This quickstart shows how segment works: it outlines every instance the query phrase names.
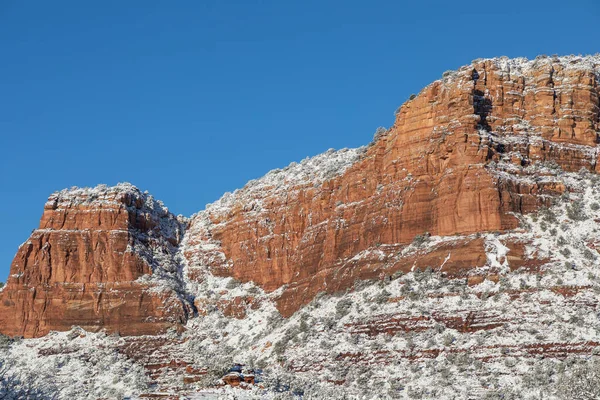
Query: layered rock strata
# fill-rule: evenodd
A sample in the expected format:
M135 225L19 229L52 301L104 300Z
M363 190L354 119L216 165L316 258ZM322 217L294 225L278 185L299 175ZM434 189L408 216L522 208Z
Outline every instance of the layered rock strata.
M441 236L513 229L519 225L515 214L532 212L565 191L564 184L551 173L540 173L539 166L551 166L568 171L597 170L597 146L599 127L599 57L564 57L560 58L477 60L455 72L446 73L398 110L395 122L389 130L379 131L375 141L365 149L326 154L269 174L217 202L192 220L186 252L190 270L208 268L214 274L255 282L270 292L286 285L279 303L281 312L288 317L320 291L344 290L357 279L371 278L379 268L409 270L414 265L389 259L401 248L426 232ZM361 260L357 255L369 250L384 252L384 257ZM459 270L472 264L454 259L445 268ZM484 250L471 243L464 250L482 255Z
M73 326L80 326L88 330L105 329L127 335L154 334L186 322L192 308L178 286L178 266L174 259L175 250L183 234L183 225L162 204L130 185L124 184L113 188L77 189L55 193L48 199L39 226L19 249L13 261L6 288L0 294L0 325L3 334L31 337L44 335L51 330L68 330Z
M567 189L555 171L598 171L597 146L600 121L599 57L542 58L534 60L500 58L476 61L434 82L398 110L393 126L379 132L367 148L329 152L271 173L214 203L188 221L178 220L161 204L130 186L63 191L50 197L39 227L17 252L7 286L0 294L0 324L3 334L35 336L80 325L88 329L106 329L124 334L156 333L185 322L198 306L203 314L207 303L202 293L189 293L185 285L201 284L210 274L255 283L270 293L279 290L277 300L279 311L288 317L322 291L333 292L347 289L357 281L441 263L440 271L454 277L467 277L470 270L486 263L485 243L473 234L516 229L521 215L545 206ZM408 245L429 235L463 237L450 244L445 242L416 258L405 257ZM512 265L525 265L524 243L508 244ZM241 305L252 302L242 296L237 303L217 305L242 318Z

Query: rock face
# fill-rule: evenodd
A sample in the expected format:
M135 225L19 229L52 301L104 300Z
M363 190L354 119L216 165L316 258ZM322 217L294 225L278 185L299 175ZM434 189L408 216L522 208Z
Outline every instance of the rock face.
M19 249L13 261L7 287L0 294L0 325L4 334L31 337L44 335L51 330L68 330L74 325L90 330L106 329L128 335L157 333L185 322L192 309L185 299L177 293L175 285L165 285L165 281L176 281L178 271L173 255L183 233L183 225L160 204L130 185L120 185L113 188L80 189L60 192L52 195L46 203L39 227ZM143 279L152 276L157 279Z
M486 264L485 241L467 235L518 228L518 215L534 211L565 191L565 185L552 174L540 173L540 168L559 167L566 171L597 170L597 146L600 123L599 57L564 57L529 60L504 58L476 61L434 82L398 110L393 127L378 132L374 141L365 148L327 153L270 173L214 203L188 221L178 221L160 204L131 186L65 191L49 197L39 228L17 252L6 289L0 295L0 330L11 335L35 336L80 325L88 329L106 329L124 334L156 333L185 322L190 314L208 304L199 296L187 299L185 284L201 284L208 274L253 282L269 292L283 288L276 302L281 313L288 317L322 291L333 292L349 289L355 282L441 263L440 271L451 276L467 276L469 270ZM437 236L463 235L459 241L444 243L423 255L404 257L406 246L425 233ZM249 302L242 297L235 303L221 303L218 307L240 318L245 315L242 309ZM523 243L513 243L509 248L512 265L523 264Z
M281 312L288 317L320 291L338 291L349 287L357 279L373 278L385 261L387 269L408 271L413 264L403 263L390 266L389 257L424 232L442 236L513 229L519 224L513 213L529 213L564 191L564 185L558 180L540 177L535 170L535 165L556 165L568 171L596 170L599 112L598 57L583 58L543 58L532 61L501 59L477 61L433 83L399 109L394 125L388 130L379 132L374 142L365 149L328 153L281 171L275 171L218 202L192 220L186 252L191 271L208 267L215 274L255 282L270 292L287 284L279 303ZM383 257L360 258L356 256L375 248L385 253ZM444 268L458 270L471 264L453 259ZM468 249L483 255L483 248L474 249L471 242Z

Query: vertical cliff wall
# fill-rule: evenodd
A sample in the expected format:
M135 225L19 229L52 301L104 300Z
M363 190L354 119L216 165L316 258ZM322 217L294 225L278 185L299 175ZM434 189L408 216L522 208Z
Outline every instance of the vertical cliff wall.
M39 227L19 249L13 261L6 288L0 293L0 323L2 333L29 337L43 335L52 330L68 330L74 325L90 330L106 329L124 334L153 334L185 322L192 309L180 292L178 265L173 256L183 233L183 225L162 204L130 185L124 184L113 188L100 187L89 189L66 190L52 195L46 203Z
M560 58L478 60L456 71L446 73L398 110L395 122L389 130L379 132L375 141L364 150L333 153L276 171L217 202L192 220L190 232L192 247L186 250L191 271L208 267L213 273L256 282L269 291L287 285L280 302L280 310L288 316L322 290L332 291L346 289L356 280L377 276L380 267L408 270L413 264L394 261L393 254L424 232L442 236L511 229L519 224L514 214L532 212L563 192L564 186L557 177L539 175L536 166L551 164L568 171L596 170L599 115L598 57L566 57ZM382 257L360 257L361 253L374 248L386 254ZM469 242L469 248L482 256L484 248ZM470 264L458 262L445 267L457 270ZM206 254L218 254L217 262L206 262ZM206 243L212 243L208 253L203 250Z
M186 291L185 283L201 282L209 274L254 282L269 292L279 290L277 300L280 312L288 317L321 292L347 290L355 281L412 269L428 260L444 260L441 271L459 277L486 262L485 241L467 235L518 228L518 215L534 211L566 190L556 171L598 170L597 145L600 128L599 57L542 58L531 60L502 58L476 61L456 71L448 72L398 109L394 123L389 129L379 130L373 142L364 148L329 152L270 173L214 203L188 221L178 220L160 203L130 185L67 190L50 196L38 229L17 251L6 288L0 294L0 324L3 334L37 336L78 325L95 330L104 328L126 334L156 333L185 322L193 310L193 296ZM427 234L443 237L456 235L462 238L416 258L404 257L407 246L417 237ZM513 253L523 255L523 243L515 245Z

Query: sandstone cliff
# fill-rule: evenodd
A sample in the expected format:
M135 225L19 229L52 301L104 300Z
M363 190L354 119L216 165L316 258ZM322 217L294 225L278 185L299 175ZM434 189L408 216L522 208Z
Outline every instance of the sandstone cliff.
M551 166L567 171L596 170L599 115L599 57L565 57L559 58L478 60L434 82L398 110L394 124L365 148L327 153L270 173L214 203L188 221L178 220L162 205L130 185L121 185L114 188L75 189L50 196L39 227L17 252L6 288L0 295L0 330L11 335L40 336L51 330L65 330L74 325L129 334L155 333L185 323L196 307L207 305L203 292L193 289L211 276L232 277L243 282L253 282L268 292L276 292L278 309L288 317L323 291L336 292L350 288L354 282L441 263L440 272L461 278L487 262L486 242L469 234L517 229L519 215L533 212L567 190ZM407 256L406 249L415 238L424 234L443 237L458 236L457 240L436 245L422 254ZM514 268L524 264L524 243L507 244ZM254 300L243 296L219 308L230 309Z
M270 291L287 285L278 301L281 312L288 317L322 290L331 292L346 289L357 279L371 278L380 274L382 266L389 273L399 269L408 271L414 263L395 259L395 253L423 232L443 236L512 229L519 225L515 214L532 212L564 191L564 184L556 177L540 175L534 166L555 165L567 171L596 170L600 88L598 82L600 58L568 58L511 59L504 58L477 61L433 83L399 109L393 126L378 136L366 149L327 154L280 171L275 171L216 203L192 220L185 253L192 271L197 266L206 266L215 274L255 282ZM443 268L457 272L478 265L472 258L485 259L482 245L470 242L456 245L454 252L469 252L469 260L453 257ZM217 262L207 262L202 243L212 243L208 255L218 253L223 257ZM363 252L376 249L385 253L382 257L356 257Z
M378 130L374 142L361 149L331 151L272 172L219 200L191 218L175 217L161 203L130 185L65 190L49 197L39 227L17 251L7 286L0 293L0 331L9 335L44 336L0 345L16 377L40 376L40 388L59 386L60 399L114 397L186 398L209 387L209 396L233 397L240 394L214 381L236 362L264 371L263 389L249 384L246 398L303 393L306 398L569 398L579 388L597 387L597 357L600 352L600 227L600 182L598 162L600 56L478 60L435 81L398 110L393 127Z
M175 258L175 252L183 234L184 226L162 204L127 183L111 188L79 189L67 190L51 195L46 203L39 227L19 249L13 261L9 278L5 289L0 295L0 324L2 333L29 337L46 335L50 330L68 330L73 326L80 326L88 330L106 329L124 334L145 334L163 332L169 327L185 323L192 310L178 283L180 271Z

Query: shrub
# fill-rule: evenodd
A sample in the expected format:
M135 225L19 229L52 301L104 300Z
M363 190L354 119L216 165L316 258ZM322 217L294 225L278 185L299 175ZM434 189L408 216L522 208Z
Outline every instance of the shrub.
M593 261L596 257L593 252L586 248L583 252L583 256L588 260Z
M6 347L8 347L13 341L9 336L2 334L0 334L0 349Z
M407 295L412 291L412 287L410 282L408 281L402 285L400 289L400 293L405 296Z
M381 137L387 134L387 129L383 127L378 127L375 132L373 138L373 142L377 142Z
M541 207L539 211L539 215L544 222L551 224L557 223L557 218L555 213L550 209L546 207Z
M426 232L422 235L418 235L414 238L412 243L416 246L419 247L423 244L429 240L430 234L427 232Z
M549 160L551 161L547 161L540 163L542 167L544 167L553 170L559 170L561 169L560 165L553 160Z
M258 295L260 294L260 290L259 287L255 286L251 286L246 292L251 295Z
M529 287L529 286L525 279L521 278L519 282L519 287L521 290L530 288Z
M340 319L341 318L347 315L351 310L353 304L352 300L348 298L344 298L339 301L336 305L336 318Z
M408 296L407 296L409 300L414 301L419 300L421 298L421 294L415 291L410 291L412 292L408 293Z
M299 328L298 328L300 333L306 333L308 332L310 328L307 320L308 318L305 313L301 318Z
M590 203L590 208L594 211L598 211L600 208L600 204L596 202L595 202L591 204Z
M237 279L233 278L232 278L227 282L226 287L227 289L231 290L237 288L240 284L240 283Z
M280 340L273 345L273 352L278 355L282 355L283 354L285 350L287 345L287 341L283 340Z
M596 399L600 398L600 363L597 358L590 361L581 362L567 369L568 370L560 375L555 384L557 396L561 399L577 400L582 399Z
M394 280L395 280L403 276L405 274L401 271L396 271L396 272L392 274L391 279Z
M10 365L4 360L0 359L0 399L40 399L49 400L58 399L58 391L53 383L47 383L51 380L48 377L37 376L33 374L25 376L20 376L16 373L17 365Z
M408 334L406 337L406 347L409 349L413 349L415 346L414 340L411 334Z
M383 304L386 303L391 295L388 291L384 289L384 290L379 293L375 298L374 301L379 304Z
M425 394L423 390L419 388L414 388L410 386L408 386L407 391L407 395L409 399L423 399L425 395Z
M571 205L567 206L566 211L567 211L567 215L571 220L578 221L583 221L587 219L588 218L584 210L584 205L582 201L580 200L576 200L571 203Z
M453 344L456 339L453 335L449 334L448 334L443 337L443 345L447 347Z
M578 173L582 178L586 178L590 175L590 171L587 169L583 167L578 171Z
M512 289L512 285L510 281L505 277L501 277L499 282L501 290L508 290Z
M414 272L414 279L416 282L420 282L427 278L428 278L427 273L426 274L427 269L426 268L423 272L420 268L417 267ZM429 268L431 267L426 267Z

